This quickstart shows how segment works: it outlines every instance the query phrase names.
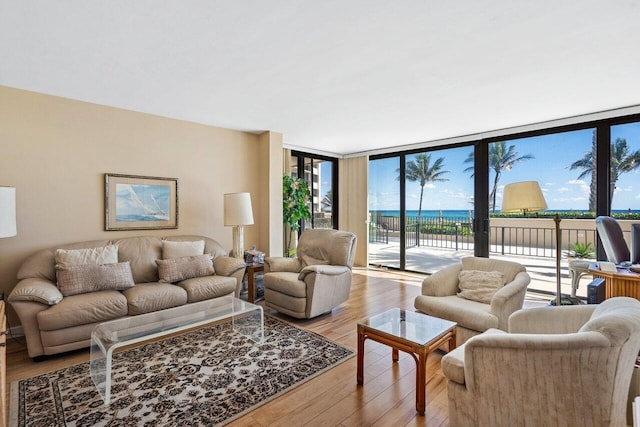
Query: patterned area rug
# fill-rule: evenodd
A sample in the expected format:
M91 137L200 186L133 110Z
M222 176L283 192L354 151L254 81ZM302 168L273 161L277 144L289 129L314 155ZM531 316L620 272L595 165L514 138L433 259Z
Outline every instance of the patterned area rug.
M234 332L229 322L151 343L113 355L113 374L112 403L108 407L104 405L89 375L89 363L85 363L12 383L11 408L12 425L25 426L198 426L224 425L353 356L354 352L321 336L301 329L265 314L265 340L257 344Z

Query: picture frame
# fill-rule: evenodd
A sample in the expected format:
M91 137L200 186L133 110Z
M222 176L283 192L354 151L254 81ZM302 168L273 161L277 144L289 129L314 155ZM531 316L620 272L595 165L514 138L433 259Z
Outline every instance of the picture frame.
M105 231L128 230L173 229L178 228L178 178L172 178L141 176L105 173Z

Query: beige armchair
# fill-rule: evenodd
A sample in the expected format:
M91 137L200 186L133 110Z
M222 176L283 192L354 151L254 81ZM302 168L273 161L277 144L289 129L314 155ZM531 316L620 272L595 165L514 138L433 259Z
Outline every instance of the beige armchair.
M634 363L640 349L640 301L626 297L617 297L606 300L599 305L548 307L520 310L509 318L509 333L493 329L471 339L442 358L442 370L448 381L450 426L508 426L527 425L592 426L626 426L627 400Z
M280 312L296 318L311 318L330 311L335 307L348 299L350 291L353 265L356 245L356 236L352 233L329 229L310 229L303 232L300 237L295 258L266 257L265 262L264 286L265 290L264 298L266 305Z
M422 295L416 297L414 305L417 310L429 315L457 322L456 341L458 346L473 336L492 328L507 330L508 317L514 312L522 308L526 291L530 278L524 266L514 262L475 257L462 258L461 263L449 266L424 279L422 286ZM499 287L495 293L488 302L481 302L460 297L459 279L462 271L473 272L500 272L503 276L503 286Z

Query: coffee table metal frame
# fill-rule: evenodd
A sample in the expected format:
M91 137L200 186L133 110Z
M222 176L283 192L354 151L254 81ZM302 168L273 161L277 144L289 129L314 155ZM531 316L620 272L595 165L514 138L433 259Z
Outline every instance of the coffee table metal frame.
M264 337L264 319L263 308L231 296L226 296L194 303L164 310L110 321L99 324L94 329L91 336L90 375L106 406L110 404L112 380L111 376L112 366L112 357L115 350L122 347L153 340L164 336L207 325L231 318L233 329L255 342L260 342Z
M364 342L368 339L384 344L392 348L392 361L397 362L399 358L399 350L408 353L416 363L416 411L423 416L425 412L426 390L426 363L428 355L444 344L449 343L449 352L456 347L456 323L416 312L395 308L369 318L359 322L357 327L358 337L357 362L357 384L362 385L364 381Z

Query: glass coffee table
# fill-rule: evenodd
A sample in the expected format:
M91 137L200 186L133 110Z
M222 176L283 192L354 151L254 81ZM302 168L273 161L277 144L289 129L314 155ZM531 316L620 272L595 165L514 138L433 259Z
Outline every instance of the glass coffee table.
M419 414L424 415L425 409L426 363L428 355L445 343L449 343L449 351L454 350L456 343L456 323L416 312L395 308L369 318L359 322L357 327L358 337L357 362L357 385L362 385L364 381L364 342L368 339L384 344L392 348L392 361L397 363L400 350L411 355L417 364L416 383L416 409Z
M110 404L112 379L111 374L113 352L119 348L149 341L168 335L222 321L230 318L233 330L258 343L264 336L264 321L263 308L230 296L226 296L150 313L115 320L102 323L95 327L91 336L90 365L90 375L106 406Z

